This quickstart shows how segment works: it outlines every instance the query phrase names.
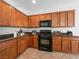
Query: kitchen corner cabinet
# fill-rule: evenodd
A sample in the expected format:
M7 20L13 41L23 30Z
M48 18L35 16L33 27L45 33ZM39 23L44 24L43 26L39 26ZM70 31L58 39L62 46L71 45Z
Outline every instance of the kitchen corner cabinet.
M1 42L0 45L0 59L16 59L17 55L17 50L16 39L14 39L9 41L3 42Z
M61 36L53 36L52 39L52 50L57 51L61 51Z
M52 13L51 15L52 23L52 27L59 27L59 13L57 11L56 13Z
M68 37L62 37L62 51L65 52L70 52L70 39L72 38Z
M15 15L13 17L12 24L13 26L22 27L28 27L28 17L15 9L12 10L13 13L11 14Z
M29 27L34 27L32 28L39 27L39 19L40 21L39 15L32 15L34 16L29 16Z
M40 20L51 20L51 13L46 13L48 14L42 14L38 15L40 16Z
M33 38L33 48L37 48L38 50L38 35L34 35Z

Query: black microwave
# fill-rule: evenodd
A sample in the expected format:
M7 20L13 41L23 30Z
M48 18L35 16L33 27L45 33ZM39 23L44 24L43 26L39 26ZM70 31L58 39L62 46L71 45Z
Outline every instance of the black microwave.
M40 27L51 27L52 25L51 24L51 20L42 20L44 21L40 21Z

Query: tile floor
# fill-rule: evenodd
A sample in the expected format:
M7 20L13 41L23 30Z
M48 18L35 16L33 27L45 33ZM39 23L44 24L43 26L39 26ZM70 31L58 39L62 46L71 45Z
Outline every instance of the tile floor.
M48 52L42 51L32 48L28 48L24 53L17 58L18 59L79 59L79 55L71 54L58 52Z

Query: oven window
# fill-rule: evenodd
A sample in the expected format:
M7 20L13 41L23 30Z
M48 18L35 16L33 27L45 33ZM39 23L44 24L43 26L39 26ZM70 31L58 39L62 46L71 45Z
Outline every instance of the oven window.
M43 45L49 45L49 40L41 39L40 41L42 42L39 42Z

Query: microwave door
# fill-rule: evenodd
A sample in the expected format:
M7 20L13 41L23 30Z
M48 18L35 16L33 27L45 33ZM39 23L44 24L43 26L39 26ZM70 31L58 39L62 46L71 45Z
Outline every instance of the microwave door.
M44 22L46 23L41 23L41 27L48 27L48 23Z

